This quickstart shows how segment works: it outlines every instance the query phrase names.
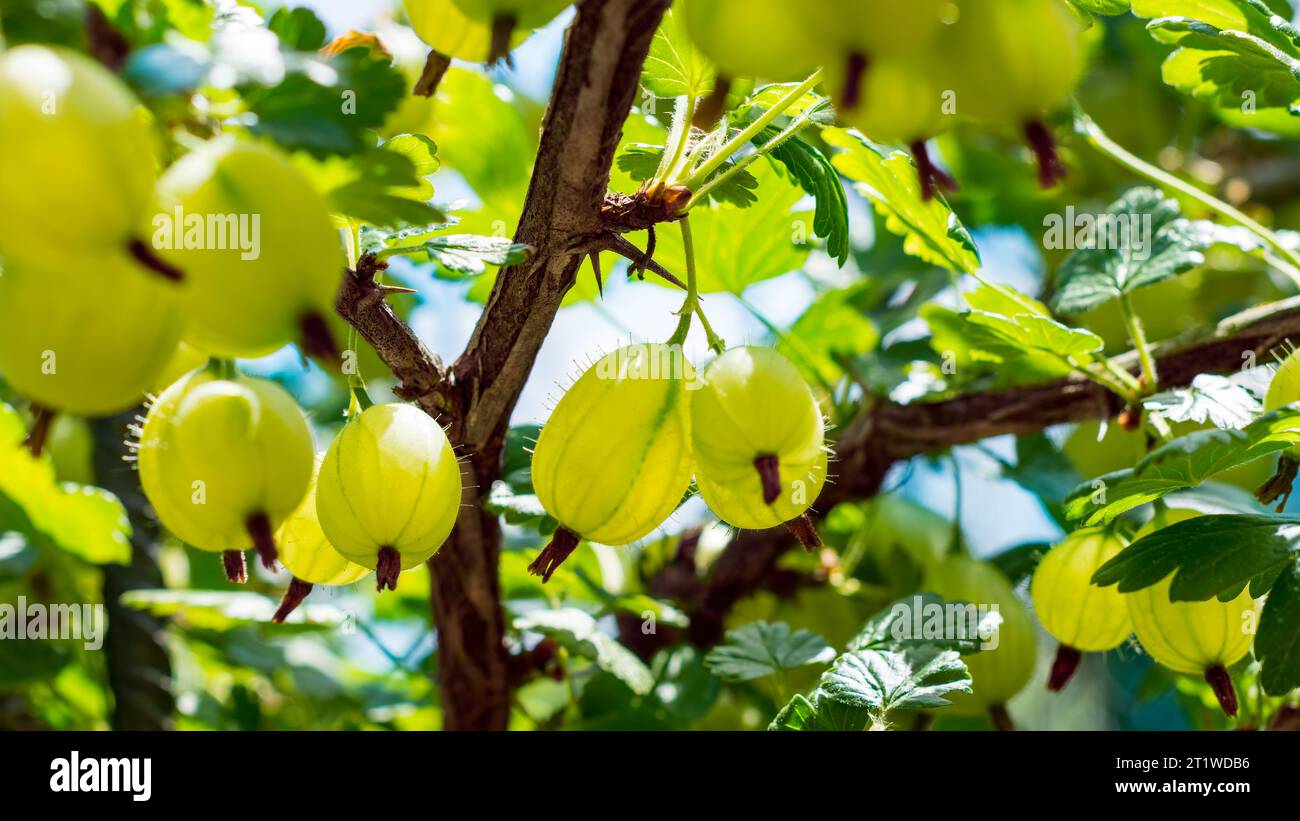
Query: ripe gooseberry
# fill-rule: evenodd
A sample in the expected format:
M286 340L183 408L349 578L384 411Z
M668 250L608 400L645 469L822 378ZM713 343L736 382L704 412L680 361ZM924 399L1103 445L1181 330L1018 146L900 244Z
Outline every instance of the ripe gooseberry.
M79 253L129 253L158 273L174 279L181 275L175 269L162 264L137 234L156 175L152 135L132 93L115 75L85 55L63 48L22 44L0 56L0 207L6 217L0 221L0 254L12 261L31 261L43 267L67 266L60 258L66 249Z
M216 360L211 366L187 375L167 389L150 407L140 432L138 463L142 487L162 523L181 539L199 549L223 553L229 580L246 581L242 551L251 541L266 568L274 570L277 554L273 529L299 505L310 483L313 460L312 437L306 418L291 396L274 382L237 373Z
M1073 532L1044 555L1033 576L1029 590L1037 615L1044 628L1061 643L1049 677L1048 690L1061 691L1077 669L1082 652L1102 652L1120 646L1133 631L1124 595L1114 587L1099 587L1091 583L1092 576L1100 566L1121 552L1128 544L1120 535L1106 528L1086 528Z
M336 550L351 562L377 571L377 590L395 590L399 573L420 565L441 547L455 524L461 501L462 485L459 463L444 431L432 418L414 406L396 403L375 405L351 416L327 451L320 470L316 492L316 510L323 533Z
M1041 119L1044 113L1068 101L1084 70L1084 55L1080 35L1083 29L1078 17L1062 0L980 0L960 3L960 15L954 24L944 27L939 46L959 68L952 74L959 113L978 121L1021 127L1038 162L1039 180L1043 188L1050 188L1066 176L1051 134Z
M868 10L857 0L804 0L798 7L808 35L803 41L816 44L815 59L828 63L826 67L832 75L842 79L837 86L836 102L842 114L850 115L866 102L866 78L880 60L928 51L927 45L939 30L949 0L874 0ZM824 59L827 53L833 55L829 62Z
M996 567L962 555L952 555L925 574L924 589L935 593L950 601L960 600L979 606L996 606L1001 622L997 629L997 647L963 657L972 678L972 694L955 693L951 697L953 710L959 714L988 710L997 724L1009 723L1004 704L1025 687L1034 672L1036 653L1036 635L1031 616L1007 578Z
M332 224L329 207L308 181L277 148L221 137L185 156L167 170L158 183L153 241L162 256L187 272L180 294L190 321L184 336L193 346L220 357L255 357L270 353L289 342L300 341L306 352L332 362L338 357L328 323L344 266L339 234Z
M825 483L828 464L824 420L814 395L793 364L781 354L769 348L748 346L730 349L717 358L704 372L703 385L691 398L691 437L697 465L696 477L701 496L721 520L738 528L763 529L786 524L810 550L822 544L806 513Z
M493 37L491 29L488 25L471 18L462 11L454 0L403 0L410 24L421 40L431 48L443 55L472 62L486 62L492 59ZM526 38L528 32L513 32L507 50L516 46Z
M809 74L817 62L809 56L816 53L816 45L802 41L807 36L799 9L787 0L688 0L678 4L675 13L681 14L692 41L719 70L730 77L752 77L781 82L798 80Z
M69 269L43 269L13 260L0 277L0 371L16 390L43 408L86 416L104 416L131 408L141 400L165 366L181 335L183 319L176 305L175 289L133 265L124 253L113 252L79 257Z
M489 27L491 31L491 46L489 60L507 59L516 30L530 31L544 26L571 4L573 0L452 0L465 16Z
M957 189L956 182L936 165L929 154L926 141L952 128L955 118L947 109L946 93L951 86L943 53L926 53L923 59L914 55L885 58L876 61L862 80L850 80L841 64L828 65L824 70L828 92L837 100L845 98L850 83L860 83L863 89L861 102L856 106L842 108L841 117L871 139L907 145L916 162L921 193L924 200L932 199L937 186L953 192Z
M1160 582L1126 595L1129 613L1139 642L1157 663L1177 673L1205 676L1226 715L1235 716L1238 710L1237 696L1228 669L1249 652L1253 642L1260 604L1252 598L1248 589L1227 603L1214 598L1206 601L1171 601L1170 596L1174 573ZM1135 541L1161 528L1200 515L1193 511L1164 509L1158 512L1134 537Z
M316 509L316 486L323 454L318 454L311 482L302 502L282 523L276 534L280 561L293 577L277 611L272 618L272 623L282 623L310 593L315 585L349 585L369 574L369 569L351 562L331 545L322 530Z
M543 508L561 524L548 545L528 568L546 581L583 539L614 546L632 543L648 535L672 513L688 491L692 471L689 393L698 376L678 347L655 343L627 345L603 357L579 377L560 400L537 438L532 461L533 486Z

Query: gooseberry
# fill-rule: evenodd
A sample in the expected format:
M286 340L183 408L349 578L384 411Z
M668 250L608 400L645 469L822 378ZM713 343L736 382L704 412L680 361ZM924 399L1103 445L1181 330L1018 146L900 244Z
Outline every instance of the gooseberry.
M183 325L173 287L133 265L124 252L104 253L79 257L69 269L45 269L12 260L0 278L0 372L15 389L45 409L87 416L104 416L131 408L143 398L177 346Z
M115 75L88 57L69 49L21 44L0 56L0 204L5 216L0 222L0 254L12 261L30 261L49 268L68 264L58 259L69 247L76 253L129 253L171 279L180 273L161 263L137 234L156 175L152 135L131 92Z
M220 138L192 152L170 167L158 183L152 242L162 257L185 271L185 280L180 290L185 311L190 319L184 336L192 345L218 357L251 357L265 355L292 341L299 341L307 352L332 362L339 356L327 324L345 267L339 234L331 222L330 209L322 197L278 149L256 143Z
M316 511L316 486L323 454L318 454L311 482L302 502L282 523L276 534L280 561L293 577L277 611L272 618L273 623L282 623L310 593L315 585L349 585L369 574L369 569L351 562L334 548L325 536Z
M277 553L273 529L299 505L310 483L313 460L312 436L305 416L289 394L273 382L240 374L216 361L211 366L185 376L162 393L150 407L139 435L138 462L142 487L162 523L184 541L199 549L224 553L228 579L244 582L243 548L251 542L266 568L274 570Z
M768 348L749 346L728 350L706 368L702 386L691 398L691 433L696 462L696 477L701 496L721 520L738 528L763 529L788 523L810 550L821 543L805 514L825 484L828 463L824 421L815 396L794 365L780 353Z
M754 77L780 82L798 80L810 73L816 61L808 58L817 51L815 44L802 42L807 35L798 7L786 0L688 0L678 4L676 12L681 14L692 41L719 70L730 77Z
M1085 528L1070 534L1043 557L1032 578L1030 592L1039 621L1061 643L1049 677L1048 688L1053 691L1062 690L1076 671L1082 652L1102 652L1120 646L1133 631L1124 595L1113 587L1102 588L1092 584L1091 579L1098 568L1123 550L1127 543L1121 536L1106 528Z
M462 490L460 467L446 434L432 418L412 405L396 403L375 405L351 416L327 451L320 470L316 493L316 510L324 536L342 556L356 564L377 571L377 589L395 590L399 573L420 565L441 547L454 526L460 506Z
M545 25L571 4L572 0L451 0L465 16L489 27L491 31L490 60L497 60L507 58L516 31L522 30L527 32Z
M657 528L679 504L689 488L692 471L689 396L698 376L679 348L654 342L625 346L601 358L575 381L558 403L537 439L532 461L533 486L541 505L560 525L552 539L528 569L546 581L583 539L614 546L636 542Z

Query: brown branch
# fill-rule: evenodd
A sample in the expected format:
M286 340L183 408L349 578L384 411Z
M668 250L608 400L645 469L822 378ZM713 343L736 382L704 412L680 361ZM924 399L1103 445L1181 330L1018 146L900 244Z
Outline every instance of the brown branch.
M895 464L918 455L1005 434L1027 434L1057 424L1107 418L1120 412L1123 403L1103 388L1078 376L1042 384L975 393L937 402L902 405L884 400L849 424L836 446L835 483L826 485L813 508L817 516L824 516L838 504L867 499L878 493L888 471ZM1291 337L1300 336L1300 296L1247 311L1223 321L1208 333L1189 335L1156 347L1157 367L1164 388L1187 385L1199 373L1228 373L1257 362L1262 364ZM690 638L704 647L721 640L725 615L738 600L767 586L777 571L777 561L794 543L784 527L769 530L742 532L723 552L705 580L685 604L691 613ZM1116 358L1116 364L1136 374L1138 369L1135 353Z
M588 238L605 233L602 214L614 153L637 90L641 68L669 0L582 0L569 30L541 136L539 151L515 241L535 249L526 261L501 271L467 348L449 369L445 370L385 304L366 271L344 277L337 310L371 343L400 381L402 394L445 423L450 437L464 458L462 512L449 540L430 561L442 712L448 729L503 729L509 716L512 667L504 647L505 627L499 591L498 562L501 536L498 518L481 506L482 496L498 477L509 418L566 291L572 286L583 255L576 249Z

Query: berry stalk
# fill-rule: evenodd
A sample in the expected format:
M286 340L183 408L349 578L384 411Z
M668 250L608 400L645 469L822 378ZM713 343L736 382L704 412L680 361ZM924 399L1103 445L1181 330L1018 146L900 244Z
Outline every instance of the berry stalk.
M555 571L573 552L580 543L582 537L565 527L560 527L555 532L551 540L532 563L527 568L529 573L542 577L543 583L547 583Z

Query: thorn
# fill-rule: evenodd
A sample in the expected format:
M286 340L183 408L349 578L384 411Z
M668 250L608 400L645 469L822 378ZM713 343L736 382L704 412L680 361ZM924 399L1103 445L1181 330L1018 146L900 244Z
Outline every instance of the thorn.
M603 283L600 259L598 250L590 252L589 256L593 269L599 295L603 300Z
M652 261L656 249L657 241L655 227L652 225L647 228L647 242L646 249L643 255L630 266L628 274L629 278L634 275L642 282L645 278L645 271Z
M379 285L374 289L379 292L381 296L380 298L385 298L390 295L403 294L414 294L419 292L415 289L392 285Z

